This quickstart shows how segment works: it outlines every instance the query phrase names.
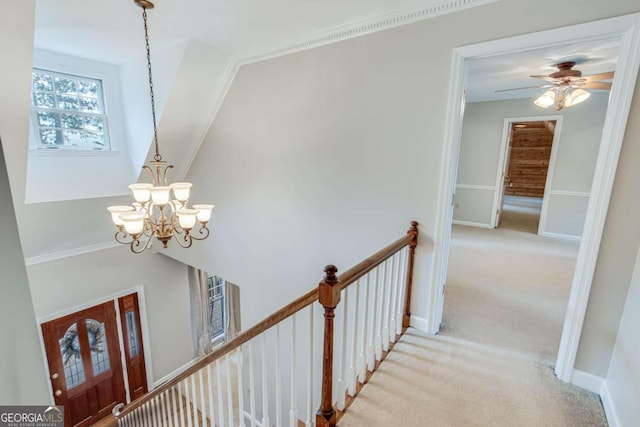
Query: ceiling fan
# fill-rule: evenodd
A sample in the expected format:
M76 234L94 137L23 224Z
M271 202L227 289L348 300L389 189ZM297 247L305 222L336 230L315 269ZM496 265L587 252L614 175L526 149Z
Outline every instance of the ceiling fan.
M543 80L549 83L542 85L499 90L494 92L502 92L534 88L550 88L533 102L544 109L554 105L556 110L575 105L587 99L591 94L585 89L607 90L611 90L612 83L604 81L613 79L614 75L614 71L584 76L580 70L572 68L576 65L576 62L570 61L555 64L559 71L546 75L533 75L529 77Z

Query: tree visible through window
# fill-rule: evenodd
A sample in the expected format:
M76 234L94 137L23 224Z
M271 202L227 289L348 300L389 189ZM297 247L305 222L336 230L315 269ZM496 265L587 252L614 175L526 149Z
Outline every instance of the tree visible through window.
M97 150L110 150L107 126L107 118L105 110L103 89L101 80L61 73L40 69L34 69L32 73L32 92L33 120L37 135L37 148L51 148Z
M224 295L225 281L221 278L211 274L208 278L208 293L210 316L210 331L213 342L217 343L225 340L225 310Z

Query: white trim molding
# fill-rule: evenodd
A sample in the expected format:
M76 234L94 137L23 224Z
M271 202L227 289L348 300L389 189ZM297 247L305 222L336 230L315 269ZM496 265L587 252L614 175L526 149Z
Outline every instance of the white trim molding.
M549 190L549 195L565 196L572 197L589 197L591 193L589 192L568 191L564 190Z
M457 225L467 226L483 228L492 229L496 228L490 224L466 221L456 220L452 220L452 224Z
M618 412L616 408L615 402L612 397L609 391L607 379L602 382L601 392L599 393L609 427L623 427L619 420Z
M428 333L428 324L427 319L420 317L416 316L412 314L410 318L410 326L420 331Z
M25 265L30 266L58 260L99 251L121 246L116 241L109 241L96 244L74 248L56 252L25 258Z
M465 98L464 93L467 78L468 62L472 59L490 57L538 48L558 46L590 40L617 39L621 41L617 66L605 120L585 222L584 231L579 251L555 369L558 378L567 382L571 380L605 221L620 152L640 64L640 14L637 13L603 20L467 46L454 49L452 56L451 77L446 117L437 213L433 238L433 271L427 294L428 302L428 328L430 332L437 332L441 320L444 298L440 289L446 279L452 209L451 202L454 191Z
M579 242L582 240L582 236L558 233L550 232L542 231L544 232L539 232L539 235L546 237L565 240L575 241Z
M481 190L494 191L496 186L486 185L464 184L456 184L456 188L468 189L477 190Z
M600 394L604 383L606 379L587 372L575 369L574 368L572 376L571 384L597 394Z

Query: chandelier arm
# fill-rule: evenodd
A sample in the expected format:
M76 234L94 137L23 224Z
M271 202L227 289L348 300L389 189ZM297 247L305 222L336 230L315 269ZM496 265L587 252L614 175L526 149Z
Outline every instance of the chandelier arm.
M151 103L153 123L154 133L154 137L155 151L154 160L161 161L162 157L159 152L159 147L157 127L157 121L155 107L155 100L153 83L151 61L150 47L148 31L147 18L147 7L143 5L142 7L143 11L143 17L145 37L145 43L147 58L148 77L149 83Z
M170 169L174 168L174 165L167 165L165 169L164 168L163 177L165 187L167 184L168 186L167 181L167 174L169 170Z
M142 169L147 171L151 177L153 186L154 185L157 185L156 179L152 170L148 165L144 165L142 168Z
M123 230L118 230L115 234L115 239L118 243L123 244L130 244L131 242L127 239L131 237L131 236Z
M130 248L132 252L138 254L143 252L149 245L155 232L154 230L147 238L142 245L141 241L140 236L145 236L145 234L138 235L138 238L134 238L134 239L130 244Z
M192 236L190 234L186 233L182 234L183 233L176 231L179 229L174 229L174 234L176 242L183 248L189 248L192 246L193 240ZM184 244L183 242L184 239Z
M199 229L198 231L199 235L197 236L190 234L191 238L195 240L202 240L206 239L209 235L210 231L206 225L202 225Z

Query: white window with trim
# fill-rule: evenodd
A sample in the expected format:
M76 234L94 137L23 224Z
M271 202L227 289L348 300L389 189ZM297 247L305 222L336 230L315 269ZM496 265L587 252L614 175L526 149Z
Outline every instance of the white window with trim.
M35 136L34 149L86 150L111 151L108 128L108 120L106 112L104 90L102 80L94 78L48 70L41 68L34 68L32 72L32 120Z
M220 277L213 275L209 275L207 284L208 286L208 303L210 328L210 332L213 344L214 345L221 343L225 341L226 325L225 285L225 281Z

